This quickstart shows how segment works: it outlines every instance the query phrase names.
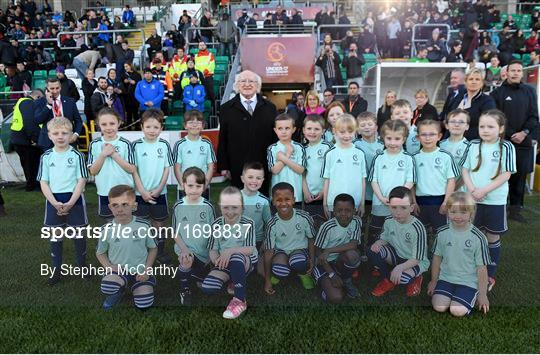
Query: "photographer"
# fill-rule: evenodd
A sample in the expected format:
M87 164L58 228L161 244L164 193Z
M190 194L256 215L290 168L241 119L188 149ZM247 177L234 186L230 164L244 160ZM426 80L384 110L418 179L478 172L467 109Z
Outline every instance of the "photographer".
M349 47L349 51L348 56L344 58L343 63L343 67L346 68L347 83L356 82L361 86L363 82L362 75L362 66L365 62L365 60L362 53L358 53L357 43L351 43Z
M321 48L321 52L315 64L322 69L326 84L326 87L329 88L335 85L343 85L343 78L342 78L339 66L341 62L339 55L333 51L331 45L325 45Z

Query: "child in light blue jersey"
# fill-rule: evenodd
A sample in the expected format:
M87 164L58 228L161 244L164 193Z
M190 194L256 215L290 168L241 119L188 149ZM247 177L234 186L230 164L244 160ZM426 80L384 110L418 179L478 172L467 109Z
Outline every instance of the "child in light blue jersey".
M333 144L336 142L333 130L336 122L337 122L338 117L345 113L345 108L342 103L338 101L334 101L327 107L325 113L324 113L327 124L327 128L323 135L323 140L331 144Z
M368 257L372 264L378 267L383 278L371 292L374 296L379 297L394 289L396 285L407 285L407 297L414 297L420 294L423 278L421 274L428 270L429 266L427 247L427 237L425 229L422 223L412 215L414 205L413 192L405 186L399 186L392 189L388 197L392 215L385 220L382 233L379 240L374 243L368 250Z
M156 284L155 276L148 272L153 265L157 254L157 247L154 239L149 236L150 225L145 220L134 217L133 212L137 207L135 192L131 186L125 185L119 185L111 188L108 195L109 206L114 216L113 220L102 227L102 235L97 245L96 256L101 265L110 271L103 278L101 282L101 291L107 296L103 304L103 309L111 309L120 302L126 288L131 284L131 290L135 306L142 310L147 309L154 304L154 288Z
M375 115L371 112L363 112L358 115L357 122L358 127L357 131L360 136L361 137L353 142L355 146L363 151L366 158L366 166L368 170L368 175L369 175L373 160L376 155L384 150L384 144L378 139L377 132L378 132L377 119ZM366 210L364 216L368 216L371 212L371 208L373 197L373 190L370 183L366 185Z
M221 291L224 284L231 280L234 287L234 295L223 314L223 318L232 319L239 317L247 308L246 295L246 277L254 268L258 259L253 221L247 217L243 216L243 199L240 191L235 187L230 186L223 189L219 198L219 205L221 212L221 217L216 218L207 234L208 241L209 257L213 267L202 283L202 291L208 294L215 294Z
M412 187L416 181L416 175L414 163L414 158L403 150L403 145L408 135L408 127L400 120L390 120L385 122L381 128L381 136L385 145L385 150L377 154L373 161L369 177L374 193L373 197L372 214L370 222L370 230L368 240L368 245L372 244L377 238L384 223L385 218L391 215L389 207L389 194L392 189L399 186Z
M244 164L241 180L243 182L244 186L241 191L244 204L244 215L252 219L255 224L255 231L257 247L259 249L264 239L264 228L265 226L271 218L270 200L259 191L263 183L265 170L263 164L256 162Z
M454 192L455 184L455 180L460 174L451 154L437 147L438 142L442 136L441 129L441 122L429 119L424 119L418 122L418 132L419 140L422 145L422 149L414 155L415 166L417 174L417 179L415 188L416 200L415 205L417 214L425 227L431 226L434 231L447 224L446 215L446 203L451 194Z
M46 199L45 215L44 222L45 227L83 227L88 224L85 201L83 193L88 175L84 159L84 155L69 145L69 139L72 134L73 126L71 121L63 117L57 117L47 122L48 136L55 146L45 151L41 157L37 179L40 183L42 192ZM48 281L51 286L59 282L62 264L63 242L63 237L58 234L58 238L52 237L50 244L53 268L53 273ZM76 257L76 261L79 267L84 267L86 263L86 241L82 235L78 235L74 238Z
M167 184L170 168L173 164L172 154L169 143L166 140L158 138L163 128L163 113L160 109L150 108L142 113L141 127L145 137L133 142L133 148L135 163L137 170L134 175L134 179L137 190L137 210L135 214L139 217L150 220L153 227L158 228L162 227L168 217ZM168 264L173 260L164 252L166 239L160 232L160 238L157 239L158 249L158 253L157 260L162 264Z
M185 194L174 206L173 212L172 225L176 233L175 238L175 251L178 256L179 264L180 294L180 303L185 306L190 306L192 302L192 295L190 285L192 281L202 282L208 272L209 260L209 253L207 247L207 240L204 236L204 230L209 228L215 219L215 214L214 209L210 202L201 196L206 185L204 172L200 169L196 167L192 167L185 170L182 181Z
M495 283L495 276L496 268L499 262L501 245L500 236L508 230L507 225L506 206L509 189L508 181L511 175L516 172L516 154L514 146L511 142L504 140L506 118L500 110L488 110L480 115L478 128L480 139L471 141L465 153L461 163L463 180L466 187L477 203L477 209L474 221L475 226L485 231L489 244L489 253L493 264L488 266L489 285L488 290L492 289Z
M312 218L305 212L294 208L294 190L291 184L283 182L275 185L272 189L272 202L277 211L276 215L267 224L264 248L265 291L269 296L275 292L273 286L277 284L279 280L287 277L293 272L298 275L305 289L311 289L315 287L311 274L315 259L314 237L316 233L313 224Z
M106 107L98 112L96 120L99 126L102 136L93 140L89 146L88 165L90 174L95 176L95 181L98 197L98 215L104 218L108 219L112 218L112 213L109 208L108 194L110 189L114 186L122 184L134 187L133 174L137 171L134 162L134 157L131 143L126 139L118 135L118 131L121 121L119 116L112 108Z
M295 201L299 208L302 202L302 178L305 168L305 154L304 147L300 144L292 140L292 135L296 130L294 117L284 113L277 116L275 120L275 126L274 131L277 136L279 141L269 146L267 152L268 168L272 174L271 187L281 182L286 182L292 185L295 191Z
M324 198L323 202L327 218L330 218L330 213L333 209L333 202L336 196L342 193L350 194L355 199L355 207L359 215L363 215L365 203L366 182L367 170L365 156L362 150L355 147L353 143L357 128L355 118L349 114L343 114L338 119L335 125L334 130L336 138L336 145L326 152L322 175L324 179Z
M334 201L334 218L324 223L319 230L315 242L317 258L317 265L313 271L316 282L320 286L322 299L331 304L341 303L345 292L349 298L356 298L360 295L352 280L352 276L360 264L360 255L357 248L361 240L361 219L356 215L354 199L348 194L339 194Z
M411 123L413 118L413 111L410 103L406 100L400 99L402 100L396 100L391 107L391 120L399 120L403 122L407 127L409 132L407 138L405 142L405 149L407 153L412 154L417 153L420 149L420 143L417 136L417 127Z
M304 211L308 212L312 217L317 228L325 219L323 204L323 194L324 180L321 176L325 153L333 146L329 143L321 139L324 127L324 119L319 115L307 115L304 121L303 130L303 134L307 142L304 146L306 157L306 163L303 181Z
M463 186L463 182L461 178L461 168L460 164L466 149L469 143L467 139L464 136L465 131L469 130L470 115L465 109L457 109L449 112L445 119L445 126L450 135L449 137L441 141L439 145L441 149L448 151L453 157L455 163L459 168L459 178L456 178L456 185L455 190L459 189Z
M490 263L487 239L483 233L476 227L472 223L476 209L474 199L466 192L455 192L449 198L446 203L450 223L438 231L431 267L431 280L428 286L428 295L432 295L432 306L438 312L445 312L449 310L452 315L459 317L469 314L474 307L476 302L478 309L485 313L489 312L489 301L487 297L487 290L488 282L487 267Z
M176 143L173 150L173 158L175 162L174 167L174 172L177 182L178 180L177 200L184 196L182 189L182 175L185 170L190 167L198 167L206 174L206 185L203 197L209 200L209 189L211 180L215 170L216 157L214 151L211 141L201 136L201 132L204 128L205 121L202 112L195 110L190 110L184 114L184 126L187 131L187 135Z

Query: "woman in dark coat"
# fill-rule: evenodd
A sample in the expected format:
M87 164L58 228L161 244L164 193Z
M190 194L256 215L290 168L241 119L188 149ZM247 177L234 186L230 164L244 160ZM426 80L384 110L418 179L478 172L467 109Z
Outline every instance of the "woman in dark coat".
M493 98L482 91L484 84L483 71L473 67L465 76L465 90L459 93L455 100L452 101L449 111L459 108L464 109L469 112L470 118L469 128L465 133L465 138L470 140L479 138L478 129L479 118L482 112L487 110L496 108L496 104Z
M133 69L133 64L128 62L129 63L124 63L124 70L121 80L124 88L123 93L124 103L126 118L125 125L128 125L134 122L138 119L138 110L139 104L135 97L135 91L137 83L142 79L140 74Z
M82 82L82 89L84 97L84 113L86 117L88 125L90 121L96 119L91 105L91 97L97 87L97 82L94 78L95 74L93 69L88 69L86 72L86 78Z
M416 92L415 97L416 102L417 106L415 110L414 109L412 124L416 124L420 121L425 119L438 120L438 113L435 107L429 103L429 98L427 90L421 89Z
M391 108L392 104L396 101L397 97L397 93L393 90L388 90L385 95L384 102L378 110L377 113L377 125L379 130L381 128L383 123L391 118Z
M464 33L463 42L462 54L465 61L469 59L473 58L474 53L475 49L479 46L479 25L477 22L473 22Z

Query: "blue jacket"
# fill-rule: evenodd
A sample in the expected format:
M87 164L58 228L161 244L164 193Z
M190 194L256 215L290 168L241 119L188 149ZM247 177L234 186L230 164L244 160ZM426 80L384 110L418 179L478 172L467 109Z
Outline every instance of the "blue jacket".
M140 104L140 110L145 110L150 107L145 105L146 102L150 101L153 103L153 107L159 109L162 101L164 97L164 91L163 84L157 80L153 78L151 82L147 82L145 78L137 83L135 91L135 97Z
M183 101L185 105L187 111L195 109L201 112L205 111L204 110L204 104L206 93L203 85L199 84L194 85L190 84L185 87L183 93ZM194 106L190 105L190 101L195 101L196 105Z
M127 11L124 11L122 17L122 22L125 23L132 24L134 21L134 14L132 10L131 9Z
M43 97L34 101L34 119L36 124L43 124L40 133L38 141L38 146L45 150L49 149L53 147L53 143L48 137L47 123L53 118L53 113L52 108L48 108L47 98ZM80 135L83 128L83 123L78 109L75 102L72 98L61 96L62 108L63 116L69 119L73 124L73 132Z

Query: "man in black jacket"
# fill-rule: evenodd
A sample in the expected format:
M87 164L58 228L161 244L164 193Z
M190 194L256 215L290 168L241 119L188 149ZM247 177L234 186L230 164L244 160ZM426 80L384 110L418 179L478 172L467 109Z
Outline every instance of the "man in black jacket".
M351 82L348 86L348 96L344 99L343 104L347 113L349 113L356 118L360 113L367 111L368 106L368 102L359 95L359 84L355 82Z
M362 53L359 54L357 44L353 42L354 43L350 43L348 55L343 59L342 66L346 69L347 83L355 82L359 84L359 85L363 83L362 74L362 65L366 63Z
M509 218L525 224L526 222L525 218L521 215L520 211L523 207L524 203L525 186L527 174L531 173L534 167L533 156L534 154L533 147L538 139L539 127L538 117L537 98L535 90L529 85L521 83L523 76L523 66L521 62L517 60L512 60L508 66L507 79L500 87L494 90L491 94L495 101L498 109L505 113L507 120L505 130L505 139L510 141L514 144L516 151L516 160L517 172L511 175L509 182Z
M440 121L445 121L446 115L450 112L450 108L452 105L453 101L465 91L464 85L464 81L465 73L460 69L453 69L450 75L450 84L448 90L448 94L442 110L439 116Z
M277 140L274 130L274 122L277 112L275 105L265 99L259 94L262 85L261 78L253 72L246 70L237 75L234 86L235 91L239 92L235 97L221 106L219 118L220 126L219 143L217 153L217 160L218 170L224 176L231 179L231 184L239 188L243 186L240 178L244 164L248 162L259 162L267 167L267 148ZM265 176L265 180L260 190L262 194L268 195L271 175L267 169Z
M13 119L11 127L11 136L10 138L15 150L19 156L26 180L26 191L32 191L40 186L36 179L39 168L40 157L43 151L37 145L40 132L39 126L35 123L34 116L35 109L34 106L34 100L43 97L43 92L39 90L33 90L28 97L21 98L16 104L13 113Z
M106 77L100 77L98 80L98 86L94 92L91 97L91 106L94 113L95 117L97 117L97 113L104 107L109 107L113 104L107 98L106 90L108 85Z

